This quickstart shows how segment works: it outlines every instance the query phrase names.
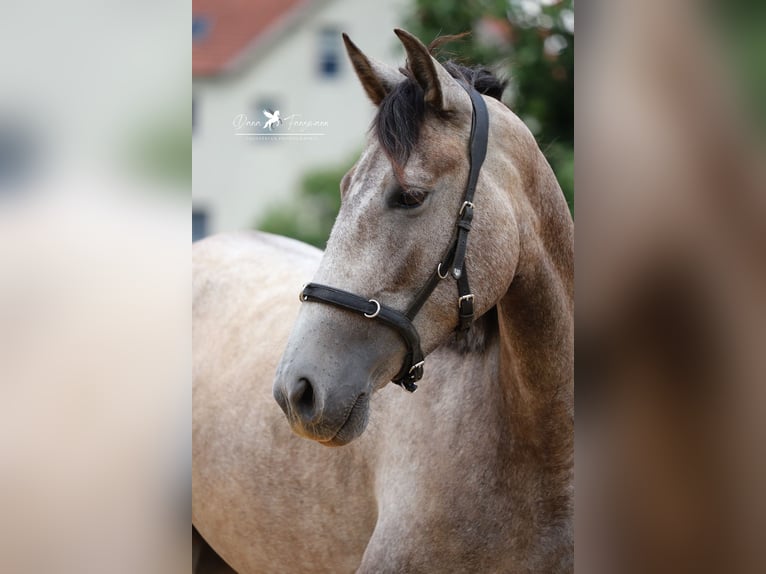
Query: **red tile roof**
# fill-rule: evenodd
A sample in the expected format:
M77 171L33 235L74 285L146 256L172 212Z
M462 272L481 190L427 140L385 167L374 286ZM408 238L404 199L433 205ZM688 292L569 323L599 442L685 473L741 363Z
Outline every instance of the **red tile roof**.
M210 76L219 74L229 69L243 52L271 28L287 17L289 13L301 5L307 4L308 0L193 0L193 25L198 32L192 42L192 68L193 76Z

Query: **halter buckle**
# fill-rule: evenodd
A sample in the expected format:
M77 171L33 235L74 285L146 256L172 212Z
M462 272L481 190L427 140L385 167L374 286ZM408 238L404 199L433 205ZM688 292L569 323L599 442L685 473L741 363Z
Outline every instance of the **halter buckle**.
M308 283L304 283L299 293L299 300L301 303L306 301L307 297L304 293L306 286L307 288Z
M459 211L459 216L462 216L466 208L469 208L474 209L474 204L470 201L464 201Z
M458 299L458 307L460 307L464 301L469 301L473 302L474 298L474 294L466 294L468 295L460 296Z
M466 294L458 298L458 331L463 332L467 331L469 329L474 317L474 294Z

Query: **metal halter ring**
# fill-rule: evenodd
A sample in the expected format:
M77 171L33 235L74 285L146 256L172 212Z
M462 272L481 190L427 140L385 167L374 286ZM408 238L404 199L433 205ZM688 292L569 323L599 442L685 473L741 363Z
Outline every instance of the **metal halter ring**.
M304 291L308 283L304 283L299 293L299 301L301 302L305 302L307 299L305 295L304 296Z
M448 277L449 274L449 270L446 274L442 275L441 272L441 262L440 262L437 267L437 273L440 278L440 279L444 279Z
M474 204L472 202L468 201L464 201L460 209L459 214L461 217L463 213L466 208L469 207L472 209L474 208Z
M375 312L372 314L363 313L364 316L369 319L372 319L378 316L379 312L380 314L381 307L380 303L377 300L371 299L368 301L375 304L377 308Z
M416 369L424 366L424 360L421 361L413 365L412 366L409 370L408 373L410 374Z

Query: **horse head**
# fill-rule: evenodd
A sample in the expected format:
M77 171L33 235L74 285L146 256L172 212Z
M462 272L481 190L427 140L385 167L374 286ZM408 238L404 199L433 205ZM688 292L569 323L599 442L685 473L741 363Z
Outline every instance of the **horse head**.
M522 228L517 221L517 213L529 199L520 191L527 183L531 154L540 154L535 141L523 123L499 101L504 85L486 71L439 63L419 40L403 30L395 30L407 53L407 68L400 71L367 57L344 35L347 52L363 88L378 110L364 152L341 182L341 207L314 281L357 296L366 305L356 312L334 305L303 303L275 376L273 394L296 433L328 445L344 445L361 435L367 426L371 396L399 374L412 350L400 332L373 318L382 306L403 317L437 272L439 278L410 321L425 356L451 338L459 325L457 273L438 268L454 245L465 210L471 208L470 234L462 270L470 275L472 315L479 318L495 306L509 288L519 263ZM487 150L471 202L464 201L471 165L472 126L477 120L472 97L479 97L488 111ZM470 96L471 89L484 94Z

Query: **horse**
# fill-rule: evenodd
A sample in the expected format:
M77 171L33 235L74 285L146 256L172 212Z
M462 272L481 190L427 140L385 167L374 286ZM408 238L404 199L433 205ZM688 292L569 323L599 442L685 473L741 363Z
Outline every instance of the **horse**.
M293 240L258 232L226 234L196 242L193 252L193 524L210 546L237 572L415 573L420 572L572 572L573 562L573 222L557 180L528 128L500 99L505 85L487 70L439 62L418 38L396 29L407 56L406 68L396 69L366 56L345 34L343 39L353 68L377 113L360 158L340 182L341 207L324 252Z

